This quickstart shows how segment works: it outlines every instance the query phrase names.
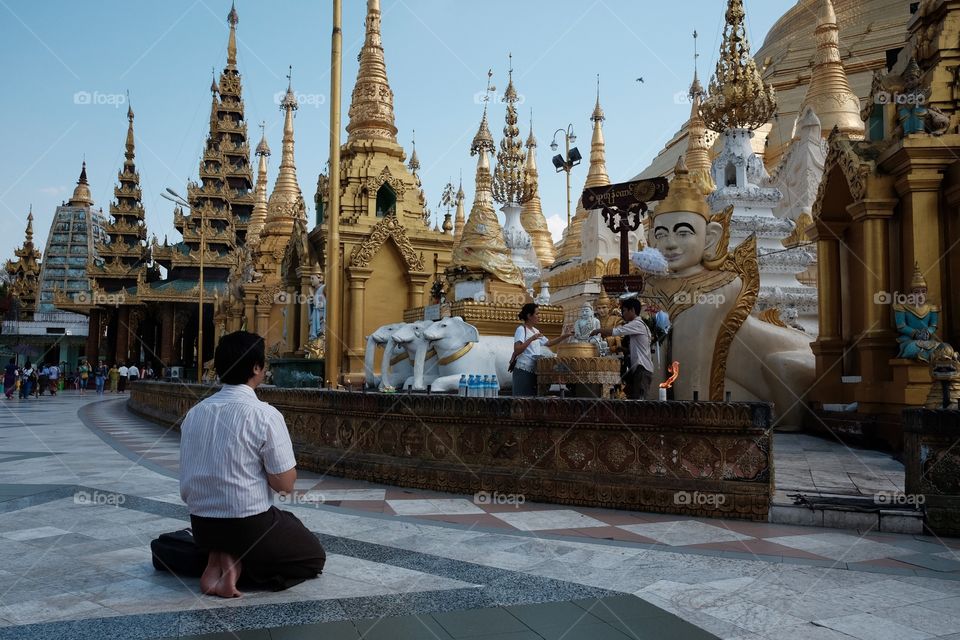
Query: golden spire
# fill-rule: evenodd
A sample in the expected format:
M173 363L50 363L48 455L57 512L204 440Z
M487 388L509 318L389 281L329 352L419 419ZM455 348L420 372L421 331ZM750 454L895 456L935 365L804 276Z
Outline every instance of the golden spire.
M69 202L69 206L82 207L90 207L94 204L92 198L87 179L85 160L82 165L82 169L73 194Z
M593 123L593 131L590 156L590 164L584 188L609 185L610 181L605 164L605 143L602 128L602 122L606 119L600 104L600 79L597 75L597 95L595 108L590 119Z
M219 102L218 99L218 88L215 77L212 69L212 78L210 90L211 92L211 106L209 128L209 132L208 136L211 140L216 134L219 120L218 113Z
M236 55L237 51L236 38L236 26L239 21L238 14L235 7L235 3L232 2L230 11L227 18L230 29L227 51L227 64L229 68L236 66Z
M708 95L701 106L701 113L708 127L715 131L721 132L731 129L744 129L755 130L769 121L776 110L776 97L772 85L764 83L756 64L750 53L750 48L744 24L745 13L742 0L728 0L723 37L715 73L710 82Z
M281 160L273 191L268 202L268 217L261 235L288 234L292 232L294 220L298 218L305 219L306 212L304 200L298 183L294 157L294 112L299 108L292 86L292 66L288 75L288 88L285 96L281 103L281 110L285 112L282 145Z
M698 54L696 50L696 41L698 34L694 30L694 55L695 63L693 80L690 87L689 94L691 101L691 110L687 128L687 145L685 162L694 181L699 184L705 195L717 189L711 174L711 163L707 139L708 131L700 111L702 104L704 92L703 88L699 81L696 65Z
M597 79L597 95L595 107L590 118L593 123L593 132L591 144L590 164L584 188L611 184L605 164L605 143L602 128L602 122L606 119L598 97L600 92L599 73ZM589 217L589 211L585 210L582 203L582 198L578 198L575 214L564 231L557 255L557 261L569 260L582 254L582 242L581 233L583 224Z
M365 41L360 53L360 64L348 114L349 122L347 126L348 142L360 139L385 139L396 143L396 129L393 107L393 94L388 81L381 37L381 13L379 0L367 0L366 34Z
M26 229L25 232L25 240L24 247L33 247L33 222L34 218L32 212L32 203L29 209Z
M127 96L128 108L127 116L128 120L128 128L125 146L126 150L125 155L126 161L133 162L135 155L134 130L133 126L134 120L134 114L129 99L129 92Z
M493 178L493 198L502 205L520 205L531 198L525 179L525 157L519 131L516 107L518 96L512 80L512 54L510 54L510 63L507 87L504 94L504 100L506 104L505 123L499 151L497 155L497 164Z
M255 202L247 232L246 240L247 244L255 244L259 241L259 237L265 223L268 212L267 201L267 159L271 154L265 135L265 122L260 123L262 135L261 140L256 148L255 153L258 157L258 174L255 189Z
M842 134L861 139L864 133L864 124L860 116L860 101L852 91L840 57L839 44L839 31L832 0L821 0L818 15L818 22L814 34L817 44L815 61L807 91L798 113L803 113L805 107L810 106L820 120L822 135L827 137L835 126Z
M465 219L464 205L465 195L462 185L462 170L461 172L459 188L456 195L456 207L454 223L454 250L459 244L462 236Z
M416 177L419 170L421 166L417 154L416 149L415 134L415 130L413 130L412 135L412 151L410 159L408 163L408 168L415 177Z
M546 268L553 264L555 260L555 251L552 238L543 212L538 189L538 171L536 163L536 151L537 143L533 130L533 114L531 108L530 131L526 143L527 151L525 173L528 185L527 190L531 195L530 199L522 205L520 220L521 224L531 238L541 267Z
M487 90L484 99L484 113L477 133L470 148L471 155L477 155L476 185L474 202L468 220L456 231L461 235L452 253L451 266L483 271L504 282L523 286L522 273L513 261L493 206L491 173L487 153L493 151L494 144L486 123L486 104L489 100L489 92L494 89L490 83L492 72L488 72Z

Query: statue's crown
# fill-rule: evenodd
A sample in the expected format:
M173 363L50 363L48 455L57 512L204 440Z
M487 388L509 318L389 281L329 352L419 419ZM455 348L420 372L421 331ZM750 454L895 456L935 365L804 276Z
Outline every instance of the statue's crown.
M685 163L684 156L680 155L675 166L674 176L669 185L667 196L659 204L653 214L653 219L662 214L680 212L689 212L698 214L708 221L710 220L710 209L704 197L702 190L690 175Z
M915 263L914 273L911 282L911 290L914 289L921 288L926 289L928 285L919 267L919 263Z

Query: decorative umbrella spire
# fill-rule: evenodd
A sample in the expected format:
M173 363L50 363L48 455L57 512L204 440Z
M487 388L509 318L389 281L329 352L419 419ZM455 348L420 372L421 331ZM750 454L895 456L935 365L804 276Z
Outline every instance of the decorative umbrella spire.
M462 170L461 170L458 190L456 194L456 208L454 222L454 250L460 241L463 231L463 227L465 223L465 215L464 206L465 194L462 185Z
M26 229L25 232L25 240L24 247L33 247L33 222L34 218L32 212L32 203L29 209Z
M417 154L416 149L415 134L415 130L413 130L412 135L412 151L410 159L408 163L408 167L412 174L416 176L421 166Z
M380 0L367 0L366 34L365 41L360 53L360 64L348 114L349 120L347 127L348 141L360 139L386 139L396 143L396 130L393 106L393 94L388 81L381 36L381 19Z
M519 205L529 200L532 195L528 190L525 178L525 155L520 137L516 107L518 96L512 80L512 55L511 53L508 81L508 85L503 98L506 105L505 124L499 150L493 178L493 197L499 203L505 205L511 204Z
M235 3L232 3L230 12L227 17L227 21L230 26L230 31L227 50L227 63L228 67L235 67L237 50L236 39L236 26L239 21L238 14L235 7Z
M487 85L483 99L484 105L483 113L479 127L470 147L470 152L471 156L478 154L482 151L491 153L495 152L495 146L493 138L488 125L487 113L490 93L497 89L491 84L492 76L492 68L488 73Z
M776 110L776 97L772 85L765 84L751 54L744 23L745 13L742 0L728 0L723 37L715 73L709 84L709 95L705 98L701 107L701 113L707 126L712 130L720 132L730 129L742 129L755 130L769 121Z

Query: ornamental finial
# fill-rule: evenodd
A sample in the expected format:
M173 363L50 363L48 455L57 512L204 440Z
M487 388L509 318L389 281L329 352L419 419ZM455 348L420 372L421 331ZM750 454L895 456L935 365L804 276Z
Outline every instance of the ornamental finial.
M744 129L755 130L770 120L776 110L776 98L772 84L765 84L752 56L744 23L745 13L742 0L728 0L723 37L715 73L709 84L709 94L703 101L701 111L708 128L720 132L730 129Z
M481 122L478 131L473 140L470 149L471 156L475 155L483 151L491 153L495 151L495 146L494 141L489 129L487 117L487 110L490 98L490 93L497 89L491 84L492 76L492 68L487 73L487 85L482 99L484 106Z
M525 155L520 137L520 131L517 125L518 119L516 107L519 98L512 80L512 53L508 74L508 85L503 98L506 104L505 123L497 157L497 165L494 171L492 190L494 201L504 205L512 204L519 205L529 200L532 195L528 188L525 173Z

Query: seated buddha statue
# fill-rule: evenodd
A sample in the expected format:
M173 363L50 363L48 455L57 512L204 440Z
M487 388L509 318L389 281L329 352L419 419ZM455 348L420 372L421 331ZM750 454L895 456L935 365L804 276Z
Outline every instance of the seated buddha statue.
M600 321L595 315L593 309L588 303L581 306L579 316L577 320L574 324L573 331L574 335L570 338L570 342L581 343L588 343L596 345L599 352L602 356L607 350L607 343L599 336L592 336L591 334L594 330L602 328Z
M893 304L895 323L898 334L899 352L898 357L929 362L931 354L941 342L936 335L939 319L939 307L926 302L927 284L919 268L919 264L915 264L914 274L911 283L911 293L905 302L897 302Z
M712 216L702 190L690 176L681 155L667 195L650 215L647 244L663 253L668 265L667 275L650 275L645 280L643 297L647 303L657 304L667 312L672 322L672 329L666 344L664 362L679 361L684 372L673 386L676 399L690 400L696 390L702 400L723 401L729 390L733 400L756 400L772 402L778 423L796 425L800 423L803 398L813 384L815 365L809 337L798 331L764 322L751 315L759 290L756 238L751 236L732 251L728 251L729 229L732 207ZM654 382L664 381L666 371L654 371Z

